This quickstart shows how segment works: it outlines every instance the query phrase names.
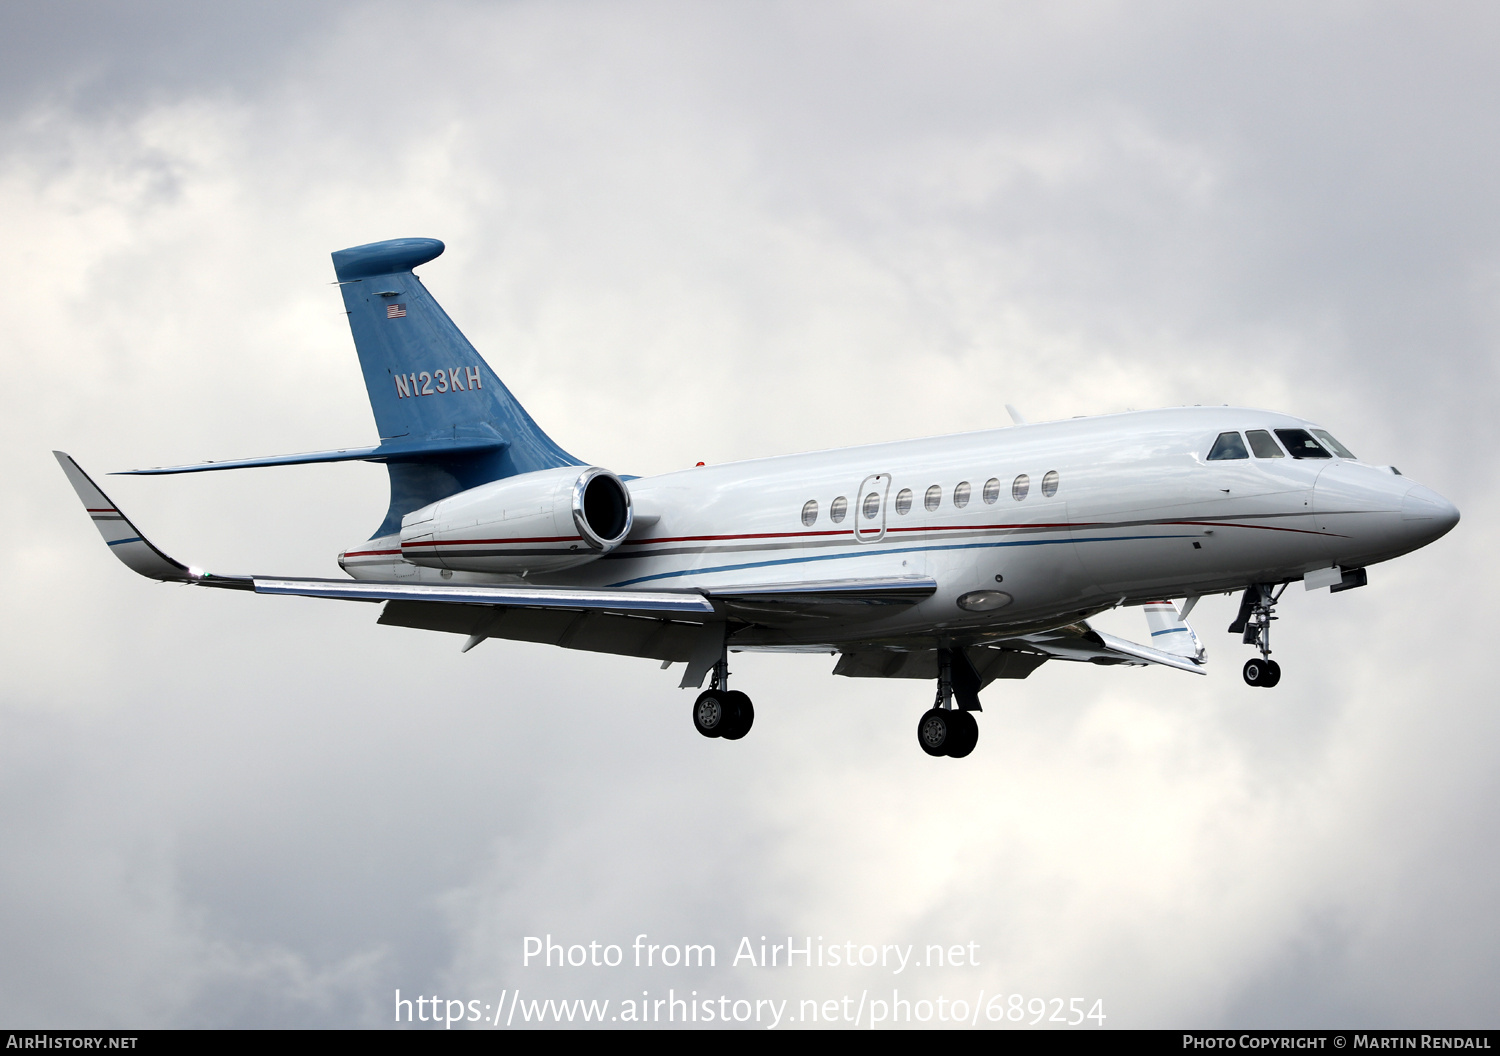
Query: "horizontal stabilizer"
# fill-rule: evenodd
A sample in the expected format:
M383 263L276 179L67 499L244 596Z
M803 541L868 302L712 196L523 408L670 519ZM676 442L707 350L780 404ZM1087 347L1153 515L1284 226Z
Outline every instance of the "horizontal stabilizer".
M413 441L404 439L388 440L377 446L342 449L267 457L204 462L179 466L120 471L110 475L158 475L361 460L375 462L418 461L429 458L502 451L509 442L496 435L487 436Z

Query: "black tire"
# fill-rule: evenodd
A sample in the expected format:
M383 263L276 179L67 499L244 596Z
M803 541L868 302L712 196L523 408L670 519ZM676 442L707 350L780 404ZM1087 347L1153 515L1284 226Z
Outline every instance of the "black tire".
M725 740L736 740L742 738L749 732L754 720L754 707L748 695L739 691L728 691L724 696L728 719L720 735Z
M1269 684L1275 684L1269 682L1271 668L1266 660L1259 658L1252 658L1246 662L1242 670L1242 676L1246 684L1253 687L1263 687Z
M947 754L951 758L963 758L972 752L976 746L979 733L977 722L971 712L959 710L949 711L951 730Z
M930 756L938 757L948 755L947 749L952 739L953 729L951 717L955 713L949 710L934 708L924 713L919 720L917 735L919 744L924 752Z
M1281 670L1279 665L1276 661L1272 660L1268 662L1268 674L1263 684L1265 688L1271 688L1275 686L1279 683L1281 676Z
M724 731L732 722L735 711L726 699L727 694L714 690L703 691L696 699L692 711L693 723L698 732L705 737L714 738L724 736Z

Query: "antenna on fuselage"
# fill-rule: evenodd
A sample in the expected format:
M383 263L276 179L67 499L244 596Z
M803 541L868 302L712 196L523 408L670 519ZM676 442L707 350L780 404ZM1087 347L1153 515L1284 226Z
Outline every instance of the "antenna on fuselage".
M1028 424L1027 420L1012 404L1005 404L1005 408L1009 414L1014 424L1019 425Z

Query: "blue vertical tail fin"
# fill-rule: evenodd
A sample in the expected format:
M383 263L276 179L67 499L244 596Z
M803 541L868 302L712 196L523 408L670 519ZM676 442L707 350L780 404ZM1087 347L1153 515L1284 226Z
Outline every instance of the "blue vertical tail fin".
M412 269L441 255L445 244L435 239L405 238L337 250L332 257L380 438L390 476L392 502L376 537L398 531L404 514L457 492L516 474L581 463L542 431L425 288Z

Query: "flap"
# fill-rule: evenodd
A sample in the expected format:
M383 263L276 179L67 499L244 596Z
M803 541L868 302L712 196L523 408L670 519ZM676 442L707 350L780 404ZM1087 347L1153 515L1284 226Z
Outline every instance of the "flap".
M932 596L938 587L934 579L916 576L848 580L836 580L752 585L705 589L704 593L731 613L756 623L776 622L780 619L817 618L855 619L880 615L887 607L912 605Z

